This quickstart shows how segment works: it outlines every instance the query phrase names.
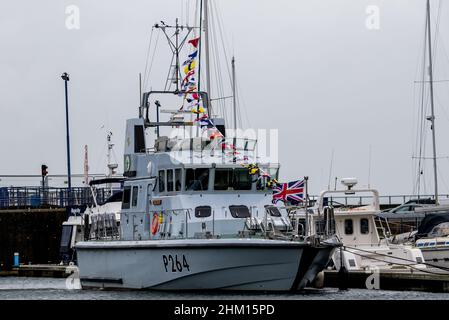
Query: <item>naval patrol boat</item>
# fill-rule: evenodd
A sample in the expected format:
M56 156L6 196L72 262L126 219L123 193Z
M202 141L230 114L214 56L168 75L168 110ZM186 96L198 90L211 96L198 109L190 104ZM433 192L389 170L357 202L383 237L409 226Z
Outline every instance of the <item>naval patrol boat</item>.
M120 234L118 239L96 239L78 242L76 246L80 279L82 288L176 290L247 290L280 291L301 289L310 284L328 263L338 243L331 237L299 236L292 227L287 210L273 205L271 184L278 175L279 164L257 156L255 139L228 137L224 119L213 116L207 90L201 92L199 79L193 87L190 80L187 89L181 80L179 57L180 50L187 37L179 38L182 31L191 32L192 27L164 25L154 25L165 33L172 28L174 34L168 36L175 59L173 90L149 91L141 95L141 104L138 109L138 117L127 120L124 153L124 183L120 222ZM187 64L184 80L195 72L193 60L199 51L194 51L188 56L193 59ZM162 118L165 108L175 105L176 109L167 120ZM187 95L196 105L189 110L180 106L185 102ZM196 49L201 40L201 36L189 41ZM169 135L163 135L163 130L169 131Z
M148 149L145 139L145 129L163 124L151 122L149 118L141 117L127 120L125 150L125 177L120 222L120 239L113 239L78 242L76 246L82 288L150 289L173 290L215 289L240 290L292 290L301 289L312 282L329 261L338 243L312 237L298 238L291 226L287 211L272 205L272 190L250 174L248 169L220 148L216 149L211 141L197 138L178 141L164 137L157 138L153 147ZM279 165L259 161L258 165L268 171L278 171ZM145 109L150 108L149 101L154 92L144 94ZM241 152L248 151L248 141L242 143ZM203 99L207 102L207 93L201 92ZM248 161L256 160L248 153Z

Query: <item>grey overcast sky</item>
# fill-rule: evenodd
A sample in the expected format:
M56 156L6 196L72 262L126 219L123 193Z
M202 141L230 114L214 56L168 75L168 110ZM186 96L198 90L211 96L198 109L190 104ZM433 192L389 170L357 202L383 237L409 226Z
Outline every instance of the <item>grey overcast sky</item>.
M361 185L371 184L383 193L411 193L416 176L412 156L415 152L420 86L414 83L421 78L420 67L422 63L425 14L425 0L324 0L304 1L282 0L211 0L218 2L226 36L237 59L239 88L252 128L279 128L281 173L281 181L309 175L312 193L327 187L332 150L334 154L332 177L358 176ZM39 174L41 163L46 163L51 173L66 173L64 92L60 73L67 71L71 77L69 89L72 163L72 172L83 173L84 144L89 145L90 172L105 172L106 156L106 132L112 130L116 146L115 151L122 171L122 160L125 119L136 116L138 103L138 73L144 71L151 26L161 20L171 22L185 12L181 9L194 0L135 0L131 1L107 0L20 0L0 2L0 143L1 147L0 174ZM449 194L449 148L447 141L449 130L449 82L435 83L438 148L441 192ZM439 32L435 60L435 80L449 80L449 4L431 0L434 31L440 6ZM66 8L70 4L80 8L80 30L66 29ZM368 6L377 6L379 10L379 29L370 29L366 26ZM432 192L430 161L426 160L426 192ZM151 75L165 78L167 66L155 65ZM371 145L371 171L368 165ZM426 156L431 156L429 141Z

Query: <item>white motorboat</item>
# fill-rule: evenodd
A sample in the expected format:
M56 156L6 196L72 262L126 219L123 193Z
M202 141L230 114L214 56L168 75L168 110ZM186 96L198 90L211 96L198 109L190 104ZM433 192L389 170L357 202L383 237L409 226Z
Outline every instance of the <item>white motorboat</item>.
M63 222L62 227L60 247L60 255L63 263L76 263L77 259L75 245L81 241L91 239L97 239L106 237L117 238L119 233L120 221L120 215L123 193L120 189L113 192L108 188L111 195L107 200L101 203L97 203L97 187L103 184L107 186L123 182L123 178L106 178L104 179L93 180L89 182L92 198L94 203L90 206L86 206L85 210L69 208L72 211L67 220Z
M446 272L449 272L449 207L441 205L433 208L426 208L426 214L414 236L415 242L415 246L422 251L425 260L428 265L439 269Z
M392 243L388 240L389 234L389 227L387 221L376 216L380 211L378 190L372 189L352 189L357 184L357 179L343 179L342 182L347 186L346 190L322 191L315 207L307 212L303 210L292 210L292 217L295 225L312 229L312 233L330 232L334 231L343 245L340 250L335 251L332 258L333 265L338 271L343 264L347 270L352 270L416 268L420 269L425 268L423 255L420 250L409 245ZM373 202L365 205L348 205L337 202L349 195L356 198L358 194L363 194L365 199L369 193ZM316 223L315 219L323 217L325 222ZM333 217L335 224L331 221Z

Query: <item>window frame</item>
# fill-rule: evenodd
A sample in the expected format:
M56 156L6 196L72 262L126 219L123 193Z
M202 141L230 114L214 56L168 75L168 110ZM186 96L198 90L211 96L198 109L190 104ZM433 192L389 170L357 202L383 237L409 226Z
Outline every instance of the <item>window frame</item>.
M272 205L265 205L265 210L267 210L269 215L272 217L282 217L282 215L280 211L276 206ZM278 212L274 212L274 215L272 209L274 209Z
M162 169L158 171L158 187L159 193L167 192L166 191L166 170ZM161 173L163 173L163 182L161 179Z
M131 186L125 186L123 192L122 205L122 209L130 209L131 201Z
M132 186L131 199L131 207L137 207L138 202L138 198L139 188L138 186Z
M230 213L233 218L242 219L251 217L251 213L249 209L246 205L230 205L229 208ZM239 216L238 213L240 212L236 212L232 209L237 209L237 211L240 207L240 209L244 208L247 210L248 214L244 216Z
M186 168L184 177L185 183L185 191L196 192L204 192L209 190L210 185L209 181L211 176L211 168L209 167L199 167L197 168ZM194 187L196 181L200 181L201 188L200 190L193 188L189 188L189 184L193 182L192 187ZM205 172L207 172L207 178L202 182L205 182L205 187L198 178ZM191 181L187 181L188 175L189 172L193 172L193 178ZM198 170L202 170L201 174L197 174Z
M174 174L174 170L172 169L167 169L166 172L166 191L169 192L173 192L175 191L174 184L174 178L175 180ZM170 174L171 176L171 182L170 181L169 178ZM171 183L171 189L170 187L170 183Z
M252 190L252 184L253 184L251 176L249 173L248 169L244 168L233 168L232 173L232 186L234 191L247 191ZM237 176L236 172L246 172L248 177L249 187L250 188L241 189L243 188L236 189L237 181ZM239 186L241 186L242 185L239 178Z
M360 221L360 232L362 235L369 234L370 232L369 219L367 218L361 218ZM363 225L362 221L366 221L366 229L367 230L363 229Z
M213 183L213 191L249 191L253 190L253 182L251 176L246 168L224 167L218 167L220 168L215 168L214 172ZM225 184L226 188L217 188L217 176L221 175L226 178ZM248 176L248 184L246 188L242 188L242 183L240 177L241 177L241 173L245 173L245 171ZM216 174L219 173L219 175Z
M232 168L215 168L213 186L213 190L216 191L228 191L232 183L232 178L233 173ZM217 172L219 172L219 174L226 172L226 176L227 182L228 187L223 189L219 188L218 190L216 187ZM232 174L230 174L231 172Z
M353 235L354 233L354 223L353 219L345 219L344 222L344 231L345 235ZM350 227L351 225L350 230L352 232L348 232L349 227L348 222L350 222Z
M174 190L177 192L181 192L182 190L183 176L183 172L182 168L175 168L174 171ZM178 187L178 180L179 182L179 190ZM179 179L179 180L177 179L178 177ZM179 172L179 176L178 174Z
M212 214L212 210L211 206L197 206L195 209L195 217L198 218L206 218L211 216ZM201 210L208 210L208 211L204 216L201 212Z

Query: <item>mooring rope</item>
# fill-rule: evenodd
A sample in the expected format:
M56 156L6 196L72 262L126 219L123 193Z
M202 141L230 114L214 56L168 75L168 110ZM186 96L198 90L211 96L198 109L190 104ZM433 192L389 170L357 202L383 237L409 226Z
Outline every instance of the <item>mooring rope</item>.
M425 262L417 263L416 261L404 258L396 257L376 252L374 252L374 254L394 259L410 262L412 264L404 264L392 262L376 258L366 255L359 254L345 249L347 248L359 251L368 253L373 254L373 252L353 247L345 246L341 247L346 251L360 256L379 261L384 262L390 263L396 265L407 266L414 269L425 272L423 269L418 269L411 266L422 264L436 269L444 270L443 271L449 272L449 268L433 265ZM433 272L427 271L428 273L432 273ZM438 274L442 275L439 273L435 273L433 274Z

